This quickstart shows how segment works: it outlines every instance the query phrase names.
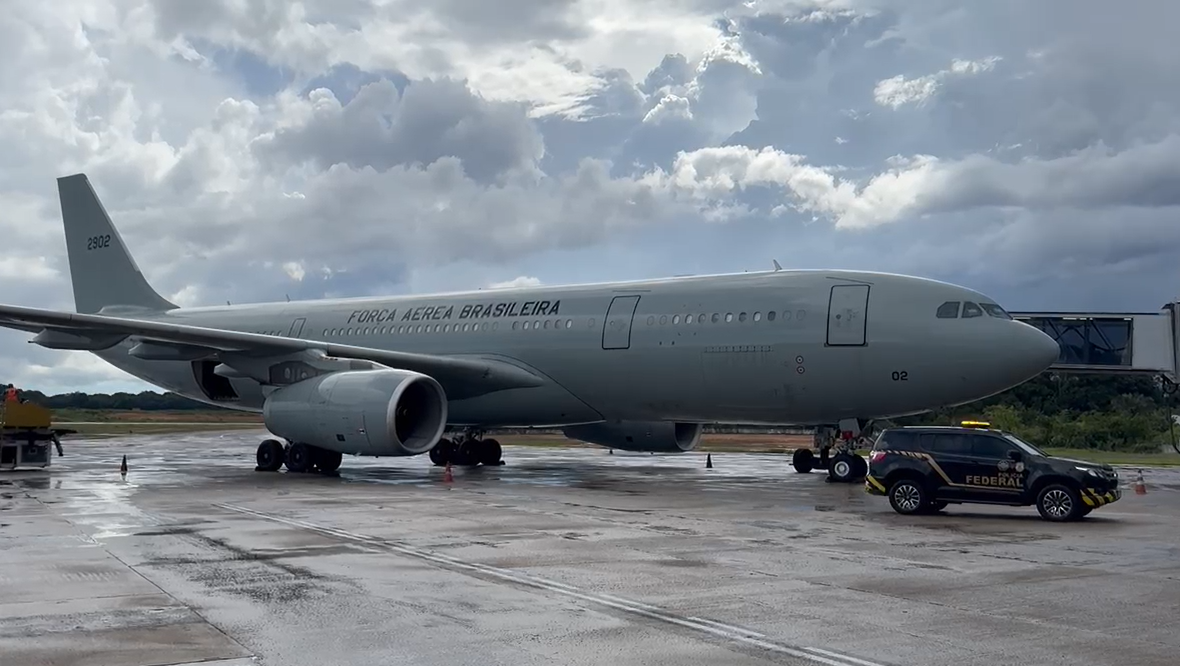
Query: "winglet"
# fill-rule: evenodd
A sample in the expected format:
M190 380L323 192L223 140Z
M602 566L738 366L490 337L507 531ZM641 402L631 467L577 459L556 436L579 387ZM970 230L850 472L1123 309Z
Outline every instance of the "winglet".
M774 268L774 271L781 271L782 267L776 259L772 259L773 264Z
M86 174L80 173L57 178L57 182L76 309L80 313L96 313L108 306L126 306L162 311L178 307L166 300L152 288L135 262L94 190Z

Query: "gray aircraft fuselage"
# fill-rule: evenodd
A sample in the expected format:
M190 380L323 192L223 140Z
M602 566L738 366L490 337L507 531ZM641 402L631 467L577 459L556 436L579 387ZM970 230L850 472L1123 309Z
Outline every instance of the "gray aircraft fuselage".
M1024 382L1046 369L1059 355L1058 343L1034 328L1006 317L990 298L967 288L923 278L870 272L810 270L774 271L590 285L516 288L418 296L325 300L175 309L146 319L400 351L496 358L524 367L546 379L545 386L501 391L449 403L450 426L540 426L618 420L820 425L851 418L870 419L912 414L984 398ZM191 398L240 410L261 411L265 397L256 380L212 378L197 365L183 361L141 360L126 354L132 343L128 342L95 354L138 378ZM948 301L990 305L991 315L938 318L935 312ZM217 399L207 390L216 381L231 383L235 399Z

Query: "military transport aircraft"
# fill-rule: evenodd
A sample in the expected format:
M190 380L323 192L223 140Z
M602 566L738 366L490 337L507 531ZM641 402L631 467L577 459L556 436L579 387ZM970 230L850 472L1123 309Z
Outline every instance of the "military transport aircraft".
M50 349L88 351L141 380L200 401L261 414L271 434L257 449L257 469L335 472L345 454L365 456L429 456L436 465L498 464L501 446L483 433L491 427L559 426L567 437L621 450L684 452L696 447L705 423L826 425L857 433L871 421L974 401L1018 385L1045 370L1059 356L1058 344L1039 330L1014 320L994 300L967 288L919 277L841 270L785 270L568 286L548 286L395 297L359 298L180 308L156 293L137 266L84 173L57 179L77 313L0 305L0 326L36 333L31 342ZM832 462L863 477L864 459L841 452Z

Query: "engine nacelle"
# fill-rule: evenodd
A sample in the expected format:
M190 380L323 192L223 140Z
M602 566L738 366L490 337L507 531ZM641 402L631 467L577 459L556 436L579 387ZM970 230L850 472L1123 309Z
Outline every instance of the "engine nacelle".
M692 451L699 443L702 432L702 425L696 423L621 421L622 422L588 424L564 427L562 431L567 438L588 442L605 447L628 451L647 452L669 452L676 453Z
M286 439L348 454L375 456L411 456L427 452L438 442L444 431L448 415L447 397L440 384L431 377L419 373L390 369L377 370L344 371L313 377L278 389L268 396L263 407L264 423L273 434Z

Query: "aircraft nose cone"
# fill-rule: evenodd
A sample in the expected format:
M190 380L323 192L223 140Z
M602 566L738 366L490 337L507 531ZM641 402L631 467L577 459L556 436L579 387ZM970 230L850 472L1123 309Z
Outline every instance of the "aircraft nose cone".
M1053 338L1036 328L1021 322L1012 322L1017 324L1016 345L1015 353L1020 370L1027 378L1032 378L1049 368L1054 363L1058 361L1060 354L1060 346Z

